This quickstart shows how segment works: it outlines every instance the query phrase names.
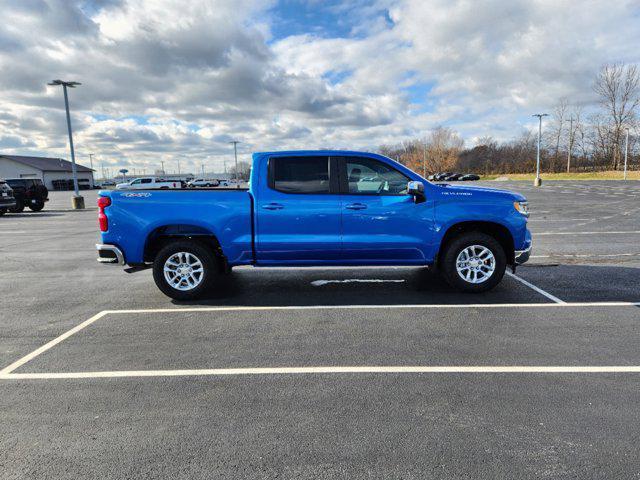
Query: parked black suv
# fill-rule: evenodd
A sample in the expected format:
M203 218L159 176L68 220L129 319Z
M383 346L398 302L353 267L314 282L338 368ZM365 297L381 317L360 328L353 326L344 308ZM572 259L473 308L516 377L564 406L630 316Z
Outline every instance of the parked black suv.
M6 179L6 183L12 188L16 203L15 207L9 211L16 213L23 212L25 205L34 211L39 211L43 209L45 204L48 200L48 190L40 179Z
M5 181L0 179L0 216L11 210L16 206L16 202L12 190L9 186Z

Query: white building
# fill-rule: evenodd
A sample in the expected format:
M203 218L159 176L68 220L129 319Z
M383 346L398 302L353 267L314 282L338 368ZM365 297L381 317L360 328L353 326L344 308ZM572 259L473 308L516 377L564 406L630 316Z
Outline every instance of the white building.
M72 177L72 166L71 162L58 158L24 156L10 155L0 155L0 178L36 178L41 179L49 190L61 189L61 185L65 186L71 184ZM78 183L81 188L93 188L94 183L93 170L82 165L76 164L77 169Z

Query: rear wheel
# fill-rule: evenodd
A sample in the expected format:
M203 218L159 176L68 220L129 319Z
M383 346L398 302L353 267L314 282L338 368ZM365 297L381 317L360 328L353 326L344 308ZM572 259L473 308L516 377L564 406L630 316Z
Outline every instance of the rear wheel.
M477 293L487 291L495 287L501 280L504 275L506 267L506 255L502 246L494 237L481 232L468 232L453 240L448 244L441 258L440 268L445 280L453 287L464 292Z
M218 260L210 249L199 243L191 240L178 240L163 247L156 256L153 265L153 275L156 285L165 295L178 300L193 300L201 297L212 287L219 276Z
M0 216L4 215L7 211L6 209L2 208L0 208Z

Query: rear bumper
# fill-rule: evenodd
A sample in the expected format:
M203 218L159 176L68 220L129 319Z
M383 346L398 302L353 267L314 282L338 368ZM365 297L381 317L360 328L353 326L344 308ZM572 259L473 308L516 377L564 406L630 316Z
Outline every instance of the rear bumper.
M98 252L98 256L97 261L101 263L117 265L125 265L125 261L124 256L121 250L114 245L106 244L96 244L96 248Z
M12 208L16 206L16 202L14 198L11 198L11 200L0 200L0 209L7 209Z

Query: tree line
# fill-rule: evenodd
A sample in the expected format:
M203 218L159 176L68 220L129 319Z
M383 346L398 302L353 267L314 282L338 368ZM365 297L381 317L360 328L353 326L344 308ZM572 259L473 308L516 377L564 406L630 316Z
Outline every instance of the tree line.
M640 148L638 111L640 107L640 73L636 65L613 64L602 67L594 79L593 90L598 100L596 106L587 107L563 98L558 102L544 126L541 149L541 169L546 172L619 170L623 168L626 136L629 128L629 146L628 169L640 169ZM457 132L449 127L439 126L432 130L426 138L407 141L394 145L382 145L378 152L397 160L420 174L427 174L444 171L455 171L485 174L514 173L529 173L535 170L537 143L537 131L524 130L518 137L506 142L499 142L488 136L477 139L473 147L465 149L465 142Z

